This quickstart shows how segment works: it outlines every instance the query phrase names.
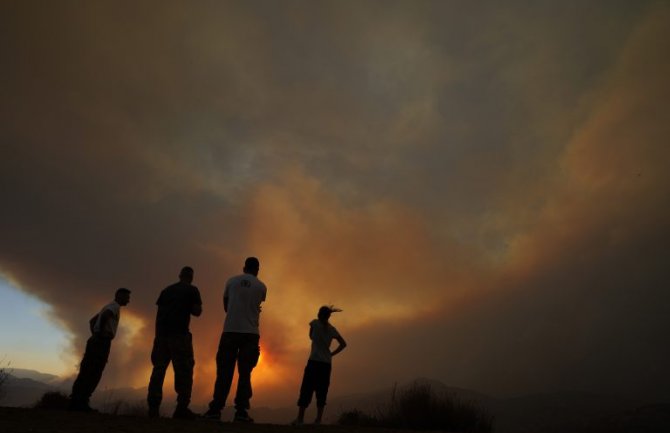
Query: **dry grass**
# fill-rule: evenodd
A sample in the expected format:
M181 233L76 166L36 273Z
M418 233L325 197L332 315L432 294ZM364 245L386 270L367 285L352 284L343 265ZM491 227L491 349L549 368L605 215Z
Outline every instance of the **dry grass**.
M121 399L112 400L103 402L99 408L100 412L113 415L145 416L148 414L148 407L145 401L141 401L131 402Z
M98 409L101 413L113 415L142 416L146 416L148 412L147 404L143 401L128 402L122 399L110 399L104 400ZM69 397L60 392L54 391L48 391L33 405L33 409L46 410L67 410L69 405Z
M367 414L358 410L349 411L341 414L338 421L339 425L354 426L373 426L417 430L435 430L455 432L487 433L493 430L493 417L484 409L474 402L468 402L446 395L437 394L429 385L416 383L400 391L394 389L389 404L380 408L373 414Z
M9 378L11 372L9 368L11 363L5 361L4 357L0 362L0 401L4 398L6 390L5 389L5 385Z

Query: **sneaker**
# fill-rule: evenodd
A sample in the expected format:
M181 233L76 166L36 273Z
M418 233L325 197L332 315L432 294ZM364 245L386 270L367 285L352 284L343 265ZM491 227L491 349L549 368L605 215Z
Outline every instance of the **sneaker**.
M208 409L202 416L202 418L210 420L215 420L219 421L221 417L221 411L219 410Z
M250 417L246 411L237 411L235 414L233 421L234 422L248 423L252 423L254 422L253 418Z
M292 426L299 427L304 425L304 421L298 420L300 419L296 419L289 424Z
M180 407L178 406L175 410L172 417L174 419L194 420L198 416L187 407Z
M150 407L148 411L148 417L151 418L157 418L160 416L159 409L160 408L154 407Z

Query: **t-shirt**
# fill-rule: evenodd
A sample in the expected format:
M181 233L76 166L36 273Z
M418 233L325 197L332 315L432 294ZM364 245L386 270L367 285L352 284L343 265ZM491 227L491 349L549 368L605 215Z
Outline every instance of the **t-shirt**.
M320 362L331 363L332 359L330 351L330 345L333 339L340 337L340 335L336 328L330 324L325 324L317 319L315 319L310 322L310 337L312 341L311 350L309 359Z
M120 306L115 300L102 308L99 313L95 324L93 329L93 333L101 335L108 337L114 338L116 334L118 327L120 316ZM108 310L112 312L112 316L108 318L104 324L104 328L101 328L101 324L103 313Z
M231 278L227 281L224 292L224 299L228 298L227 305L227 312L224 324L224 332L231 332L259 334L259 327L260 305L266 299L267 287L254 275L245 273Z
M165 288L161 293L156 303L158 307L156 319L156 335L172 335L185 334L189 333L189 329L191 313L193 306L202 304L201 296L197 287L187 283L179 282Z

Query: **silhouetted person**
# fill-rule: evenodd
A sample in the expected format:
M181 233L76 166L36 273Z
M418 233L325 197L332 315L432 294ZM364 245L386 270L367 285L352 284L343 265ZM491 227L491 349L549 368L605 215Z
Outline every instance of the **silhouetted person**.
M190 316L200 316L202 312L202 303L198 287L191 285L195 273L191 267L184 267L179 274L179 282L169 286L162 291L156 303L158 307L156 319L155 337L151 357L153 368L148 388L149 417L158 417L160 405L162 400L162 389L167 367L172 362L174 373L174 385L177 396L177 406L173 414L173 418L194 419L196 415L189 409L193 380L194 356L192 342L192 336L189 330Z
M317 415L314 423L320 425L325 407L330 381L332 366L332 357L342 351L347 345L345 341L334 326L329 323L329 319L332 313L342 311L331 306L322 306L318 312L318 318L310 322L309 336L312 342L311 351L308 362L305 368L298 401L299 412L297 418L292 424L297 425L303 424L305 411L311 402L313 394L316 393ZM338 340L339 346L331 352L330 346L333 339Z
M97 315L90 320L90 324L92 335L88 340L77 378L73 384L69 409L75 411L94 411L89 405L90 398L100 381L109 356L112 341L116 334L120 318L120 308L127 305L130 300L130 289L120 288L116 291L114 301L104 306Z
M250 257L245 260L243 274L232 277L227 281L224 292L223 300L226 316L216 358L217 366L217 374L213 396L213 400L209 403L209 409L204 416L211 419L219 419L230 390L236 363L238 370L238 381L235 399L236 412L233 421L244 422L253 422L248 413L250 406L249 401L252 396L251 373L258 361L260 355L259 338L259 319L261 308L261 304L266 298L267 287L257 277L259 269L259 260L254 257Z

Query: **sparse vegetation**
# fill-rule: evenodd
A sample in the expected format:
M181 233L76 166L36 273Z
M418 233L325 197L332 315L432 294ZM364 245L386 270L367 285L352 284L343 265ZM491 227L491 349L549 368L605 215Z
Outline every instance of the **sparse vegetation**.
M42 397L32 406L36 409L49 410L67 410L69 403L69 398L61 392L55 391L49 391L42 395Z
M379 424L378 419L363 412L363 411L356 409L352 410L341 413L338 419L338 424L345 426L374 426Z
M147 403L143 400L137 400L129 401L121 396L120 396L113 390L102 393L96 407L100 412L115 415L147 416L148 411Z
M373 426L419 430L435 430L480 433L492 432L493 417L475 402L466 402L448 395L437 394L429 385L415 383L409 387L399 391L395 388L387 406L379 408L375 414L366 414L359 410L354 410L342 413L338 421L339 425L358 426Z
M6 390L5 386L10 376L11 372L9 368L11 363L5 361L4 357L0 362L0 401L5 397Z
M116 415L146 416L148 412L148 409L144 401L129 402L122 399L116 399L103 403L100 408L100 412Z
M145 416L147 412L146 404L142 401L133 402L129 402L122 399L109 399L100 406L100 412L115 415ZM43 394L40 398L32 407L36 409L49 410L67 410L69 405L69 398L61 392L55 391L50 391Z
M147 416L148 410L147 405L145 401L139 401L135 402L125 402L122 406L121 415L139 416Z
M124 404L124 401L120 399L110 400L103 402L99 408L101 412L110 414L115 415L119 415Z

